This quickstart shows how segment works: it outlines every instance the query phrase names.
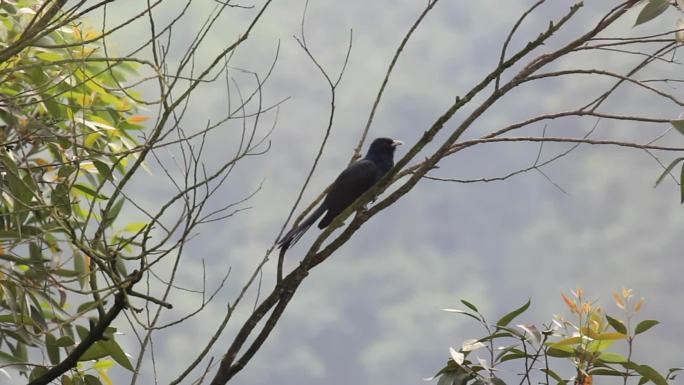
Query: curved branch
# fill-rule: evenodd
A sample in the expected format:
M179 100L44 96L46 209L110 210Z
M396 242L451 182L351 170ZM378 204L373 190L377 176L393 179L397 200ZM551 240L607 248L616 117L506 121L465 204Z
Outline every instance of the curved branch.
M126 294L132 290L133 285L141 279L142 275L139 271L135 271L128 276L126 282L127 288L119 291L115 296L114 304L107 312L104 316L100 318L95 326L91 328L88 336L77 345L62 362L48 370L45 374L27 384L28 385L47 385L60 376L70 370L76 367L79 358L93 345L102 339L105 331L118 316L121 311L127 306L126 301Z
M613 72L603 70L591 69L574 69L572 70L565 70L552 72L548 72L530 76L521 82L521 84L527 82L546 78L573 75L599 75L611 77L634 84L652 92L660 96L670 100L679 106L684 106L684 102L682 102L672 95L656 89L628 76L621 75Z
M397 48L391 61L374 102L366 124L362 133L362 135L354 151L349 163L350 164L361 157L361 152L371 126L374 116L391 74L403 50L414 32L422 22L425 17L428 13L436 4L440 0L432 0L428 2L427 6L412 25Z

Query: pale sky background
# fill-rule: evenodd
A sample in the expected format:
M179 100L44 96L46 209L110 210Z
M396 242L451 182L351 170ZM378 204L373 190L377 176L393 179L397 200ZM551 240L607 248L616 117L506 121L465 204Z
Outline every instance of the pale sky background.
M628 287L647 299L643 316L663 321L637 344L637 359L645 359L660 370L684 365L682 300L684 263L681 257L683 220L676 184L670 180L655 190L652 185L662 168L646 154L633 150L585 146L543 170L568 193L564 194L534 171L501 183L453 184L425 181L396 204L371 220L342 248L308 277L266 344L234 381L244 385L274 383L281 385L417 384L440 368L448 358L448 349L482 333L466 318L443 312L439 308L458 307L462 297L476 304L493 321L532 297L532 309L515 323L541 323L566 310L559 294L581 285L613 313L619 314L610 297L611 290ZM206 260L208 287L214 287L230 266L233 270L225 288L201 316L158 335L155 345L159 384L174 378L201 348L224 314L225 306L276 236L317 151L328 118L328 86L291 36L299 32L304 1L275 1L246 44L238 50L233 65L264 73L272 61L278 41L282 44L275 72L263 91L267 104L291 96L281 109L269 154L242 162L224 189L225 204L250 193L263 181L263 189L248 203L252 208L225 222L205 226L187 251L182 268L182 284L200 289L202 259ZM462 95L496 65L504 36L531 1L441 1L414 35L398 65L375 118L370 137L389 136L413 143L458 95ZM307 41L320 62L335 75L344 59L349 29L353 29L353 48L348 68L338 92L337 115L327 151L305 195L306 204L344 168L357 141L386 68L398 43L426 2L422 1L311 0L306 26ZM607 82L575 77L521 88L486 114L465 136L470 138L542 112L576 107ZM464 151L445 162L435 174L450 177L496 177L532 163L538 147L508 144L483 146ZM201 127L226 112L225 90L219 85L201 88L190 107L188 129ZM677 117L681 110L626 87L605 110ZM550 19L558 19L574 1L550 0L527 20L510 50L515 50L546 28ZM255 11L235 9L226 13L204 49L212 53L231 42ZM602 121L594 135L598 138L652 138L667 127ZM173 52L181 52L215 2L198 0L176 29ZM633 57L611 54L572 56L554 68L606 66L623 71L635 62ZM149 207L157 207L160 197L174 192L158 173L137 179L137 197ZM207 166L217 165L235 145L238 125L228 125L211 137ZM589 1L578 17L539 54L596 22L604 1ZM615 35L644 34L672 26L679 15L672 9L652 25L630 29L636 15L630 14L610 32ZM596 124L593 119L551 122L547 128L552 135L580 135ZM149 31L142 22L110 39L110 48L120 53ZM168 319L176 319L195 308L199 297L177 291ZM287 266L291 268L319 230L313 228L288 255ZM169 0L158 17L173 16L182 2ZM660 66L662 77L675 77L682 70L674 66ZM109 10L115 19L134 11L116 4ZM230 332L216 347L217 360L231 339ZM661 143L682 144L679 135L671 132ZM548 156L567 147L548 145L543 153ZM141 383L153 384L149 362ZM535 125L523 133L539 136L543 126ZM461 112L446 127L452 130L465 115ZM267 130L274 115L268 115L260 132ZM275 274L272 261L266 270L267 280Z

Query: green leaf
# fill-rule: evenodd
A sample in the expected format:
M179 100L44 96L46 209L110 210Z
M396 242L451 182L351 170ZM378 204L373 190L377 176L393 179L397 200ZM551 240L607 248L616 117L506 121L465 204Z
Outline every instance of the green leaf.
M45 367L41 366L36 366L31 372L29 376L29 381L33 381L41 377L46 374L49 370Z
M36 326L32 319L28 315L24 314L4 314L0 316L0 322L5 323L12 323L18 326L28 325L32 326Z
M86 374L84 377L84 378L86 385L102 385L102 384L98 378L92 375Z
M620 354L612 352L604 352L600 354L598 358L604 362L609 363L622 363L627 362L627 358L624 356Z
M610 316L607 315L605 316L609 324L618 332L622 334L627 334L627 330L625 326L621 321Z
M76 330L78 335L81 340L85 340L88 336L90 332L88 328L85 327L80 325L76 325Z
M45 338L46 348L50 362L54 365L57 365L60 361L60 355L59 348L56 344L57 339L50 333L46 333Z
M17 200L25 205L29 204L33 196L32 192L22 179L11 173L7 173L5 177L8 186L10 191Z
M501 358L497 361L501 363L512 360L527 358L528 356L527 354L520 352L512 352L514 353L509 353L500 357Z
M104 348L115 361L122 366L131 371L135 371L130 361L120 346L116 343L114 339L111 339L107 341L100 341Z
M542 373L543 372L552 378L557 381L558 384L566 384L566 381L559 375L552 370L550 369L541 369Z
M654 326L660 323L659 321L653 320L646 320L642 321L636 326L635 331L635 335L641 334L641 333L645 332Z
M14 240L18 239L22 239L43 233L44 231L32 226L22 226L15 230L0 230L0 239L10 239Z
M452 359L447 359L447 364L443 367L428 380L430 381L436 378L445 373L452 372L456 371L461 367L455 363L454 363Z
M44 51L35 53L35 56L44 61L50 62L55 61L61 60L64 58L62 54L54 51L45 50L47 51Z
M29 254L31 261L35 263L39 263L43 261L42 251L40 246L35 242L30 242L29 245Z
M86 258L83 254L78 251L74 250L73 257L74 266L74 270L78 272L80 277L79 282L81 288L84 288L88 281L88 275L89 271L88 262Z
M547 349L547 355L548 355L552 357L569 357L573 356L574 352L572 348L569 346L560 346L556 347L552 346Z
M596 340L600 340L604 341L611 340L617 340L626 339L627 337L628 336L622 333L610 332L606 332L608 333L602 333L595 337Z
M463 299L459 300L467 307L472 310L476 312L479 312L476 306L471 303L470 302Z
M445 372L439 376L439 381L438 379L437 385L451 385L453 384L456 377L456 372Z
M102 341L98 341L91 346L77 361L85 361L96 360L105 357L109 355L107 351L102 344Z
M496 325L500 327L504 327L508 325L512 320L527 310L531 302L528 298L528 301L523 305L517 309L507 314L500 319L496 324Z
M113 360L107 359L102 359L92 365L92 368L97 369L109 369L115 366L115 362Z
M679 157L681 158L677 158L671 162L661 174L658 178L655 183L655 186L658 186L666 176L670 174L670 173L677 165L678 164L684 160L684 157Z
M499 362L502 357L508 354L524 353L517 349L517 345L510 345L512 346L502 347L500 352L499 352L495 358L494 363Z
M574 336L576 337L572 337L566 338L560 341L553 343L550 344L551 347L558 348L562 346L566 346L578 344L582 342L582 337L580 336Z
M641 10L634 25L635 26L645 23L657 17L668 9L669 5L668 0L649 0L648 4Z
M625 373L614 369L604 368L597 368L589 371L589 374L593 376L617 376L624 377Z
M522 337L522 333L516 332L516 334L514 334L507 332L497 332L481 338L476 341L483 342L484 342L501 338L512 337L516 336L516 337L520 338Z
M97 302L95 301L87 301L89 302L85 302L78 307L77 311L78 313L82 313L95 309L97 306Z
M99 194L94 190L89 187L86 186L81 184L74 184L73 187L86 195L91 198L101 199L105 200L109 198L105 195Z
M40 194L39 188L32 176L28 174L23 177L23 185L27 188L28 192L27 192L25 197L23 198L27 201L25 202L29 202L34 199L32 198L35 196L39 196Z
M123 259L117 256L115 262L115 267L117 272L122 276L127 276L128 274L125 263L124 263Z
M596 352L601 352L607 349L613 345L615 341L613 340L595 340L588 343L586 349L587 352L595 353Z
M54 116L62 116L62 113L59 105L55 100L50 98L49 96L41 94L41 99L49 115Z
M478 322L482 322L482 321L478 316L463 310L457 309L447 308L443 308L442 311L460 314L462 314L472 318L478 321Z
M678 371L684 370L684 369L680 368L671 368L668 373L666 379L670 381L671 381L675 380L678 376ZM676 370L673 370L674 369Z
M14 352L16 357L17 357L23 362L28 362L28 353L26 343L22 343L17 345L16 351Z
M66 335L68 336L63 336L56 340L55 342L55 346L62 347L66 347L73 346L75 343L74 339L70 336Z
M118 216L122 208L124 203L124 199L122 198L115 202L109 211L107 212L106 217L104 220L105 224L104 226L105 228L110 227Z
M61 178L66 178L68 177L77 170L77 168L73 166L68 165L64 165L59 168L58 175Z
M25 362L24 360L19 357L14 356L2 351L0 351L0 363L7 364L17 364Z
M684 135L684 120L673 120L670 122L675 129L681 134Z
M83 145L89 148L94 147L95 143L104 135L99 132L94 132L87 135L86 134L86 138Z
M54 207L61 213L67 216L71 214L71 202L69 196L69 188L63 183L59 183L52 192L51 197L51 202Z
M127 224L123 229L127 232L136 234L137 233L141 231L147 227L148 223L149 222L135 222Z
M472 375L461 368L457 369L459 370L444 373L442 376L448 376L443 383L441 377L437 385L445 384L450 385L465 385L473 378Z
M50 271L52 274L63 277L69 277L71 278L80 276L80 273L76 271L72 270L64 269L58 269Z
M94 165L98 171L99 175L103 177L105 179L111 181L113 180L111 173L111 170L109 166L103 162L98 160L93 160Z
M5 255L0 255L0 259L19 264L23 265L27 265L25 264L29 263L28 260L18 257L12 255L4 254ZM1 314L0 317L2 317Z
M0 160L3 164L8 170L8 175L19 175L19 172L16 164L15 163L8 155L4 154L0 154Z
M657 385L668 385L668 384L664 377L654 369L647 365L639 365L633 368L643 377L646 378L652 382Z

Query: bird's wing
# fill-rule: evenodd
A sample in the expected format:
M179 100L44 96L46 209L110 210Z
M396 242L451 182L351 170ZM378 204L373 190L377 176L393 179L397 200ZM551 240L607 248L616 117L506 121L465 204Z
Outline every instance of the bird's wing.
M336 216L378 181L382 175L377 165L373 162L367 159L363 159L346 168L332 184L326 197L324 203L328 210L319 227L325 227Z

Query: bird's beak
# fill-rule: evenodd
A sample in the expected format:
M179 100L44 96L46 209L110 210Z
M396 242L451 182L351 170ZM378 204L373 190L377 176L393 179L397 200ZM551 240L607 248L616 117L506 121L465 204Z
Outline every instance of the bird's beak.
M394 140L392 144L392 147L396 148L397 146L405 144L403 143L405 142L398 140Z

